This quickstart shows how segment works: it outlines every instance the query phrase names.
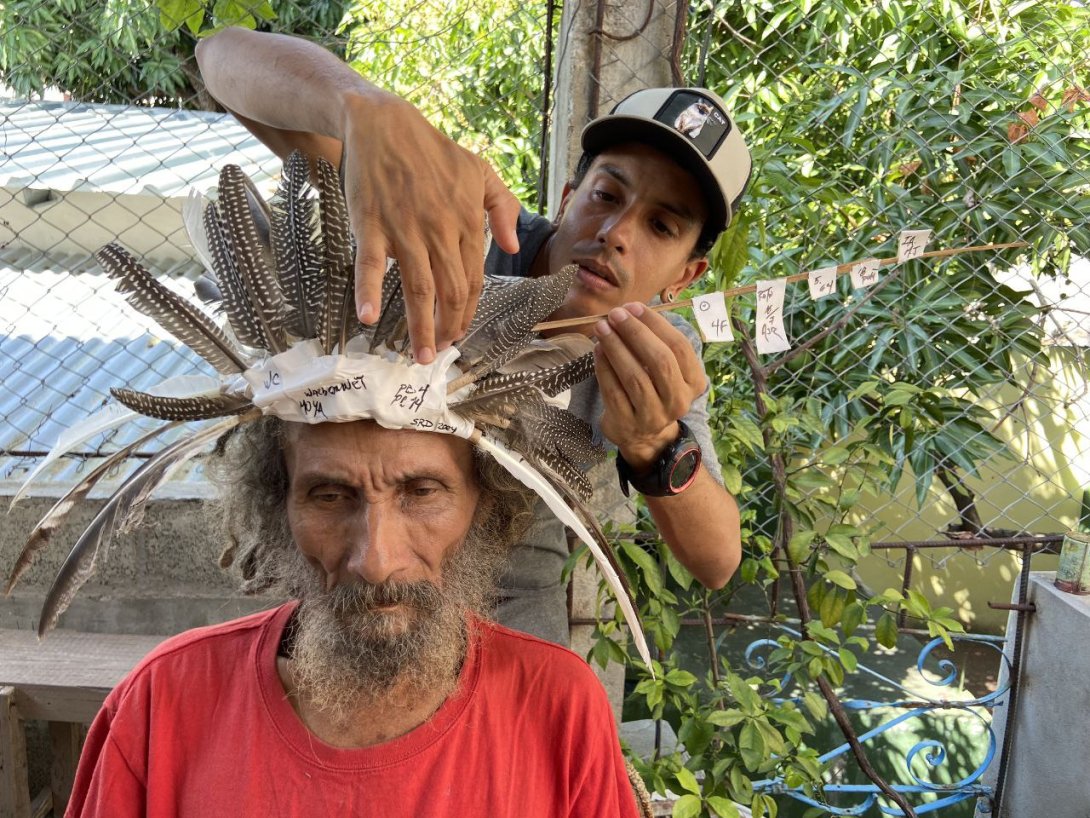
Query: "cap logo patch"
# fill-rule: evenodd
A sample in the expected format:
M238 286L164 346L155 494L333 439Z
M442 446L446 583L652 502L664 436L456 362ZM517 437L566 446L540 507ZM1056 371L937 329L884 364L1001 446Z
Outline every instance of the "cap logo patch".
M730 119L711 99L689 91L677 91L669 98L654 117L655 120L672 128L688 138L707 160L710 160L731 128Z

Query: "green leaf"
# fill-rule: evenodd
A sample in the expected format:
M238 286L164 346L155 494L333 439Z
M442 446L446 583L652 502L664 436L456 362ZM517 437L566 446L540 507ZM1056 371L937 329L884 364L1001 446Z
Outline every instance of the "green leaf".
M738 748L744 764L750 771L756 771L764 761L765 751L764 741L759 730L753 721L747 721L741 729L738 739Z
M804 705L816 721L820 721L825 719L828 712L827 707L827 703L822 695L815 691L809 691L803 694L802 699Z
M838 586L847 590L855 590L857 587L856 581L847 574L840 570L832 570L824 574L824 579Z
M707 798L707 804L718 818L740 818L740 814L735 804L722 796L713 795Z
M839 656L842 664L845 670L850 673L854 673L858 663L855 654L849 649L843 646L839 651Z
M760 709L761 704L760 698L754 690L739 676L731 674L728 679L728 685L731 692L743 711L749 714L756 714Z
M675 803L672 814L674 818L696 818L700 815L702 807L701 799L698 796L690 794L685 794Z
M898 632L896 619L893 614L887 611L883 613L876 624L875 636L881 646L891 649L896 646Z
M809 556L811 545L816 535L816 531L809 529L802 529L793 534L787 546L787 552L790 560L795 564L800 564L806 561Z
M707 717L706 721L714 725L725 728L730 728L746 719L746 714L739 710L733 709L731 710L722 710L713 712Z
M864 606L857 602L852 602L845 607L841 617L841 626L845 635L850 636L859 626L863 622L866 612Z
M683 766L675 774L676 780L683 790L695 794L699 796L701 792L699 785L693 772Z
M673 669L666 674L665 679L666 683L678 687L685 688L689 687L697 681L697 677L687 671L680 669Z
M652 594L657 596L663 590L662 575L654 558L637 543L630 541L622 541L621 547L625 555L639 567L645 583Z

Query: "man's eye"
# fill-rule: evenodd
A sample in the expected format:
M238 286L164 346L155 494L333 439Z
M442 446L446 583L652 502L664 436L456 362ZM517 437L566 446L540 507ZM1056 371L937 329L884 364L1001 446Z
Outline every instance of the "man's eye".
M322 505L331 505L339 503L345 499L345 492L329 489L318 489L310 492L310 498L315 502Z
M672 236L676 235L675 231L672 226L660 220L655 219L652 223L654 230L659 233L666 236Z
M615 196L609 192L596 187L592 192L592 197L597 200L607 202L615 201Z
M408 497L415 499L420 499L433 497L439 492L440 486L434 481L413 481L404 488Z

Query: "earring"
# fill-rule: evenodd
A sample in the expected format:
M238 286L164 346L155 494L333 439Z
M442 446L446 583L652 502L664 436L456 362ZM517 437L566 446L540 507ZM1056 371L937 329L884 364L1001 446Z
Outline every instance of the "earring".
M672 291L665 289L660 293L660 299L665 302L671 303L676 299L676 294Z

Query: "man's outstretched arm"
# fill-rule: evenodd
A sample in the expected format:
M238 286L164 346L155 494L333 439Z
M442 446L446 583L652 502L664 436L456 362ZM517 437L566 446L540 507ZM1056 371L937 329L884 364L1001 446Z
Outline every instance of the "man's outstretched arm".
M377 319L387 256L400 262L410 335L417 360L430 363L435 353L462 335L474 313L483 280L483 223L487 211L495 240L506 252L518 251L515 229L520 204L487 163L437 131L411 104L363 79L344 63L317 45L295 37L230 28L198 43L196 55L208 91L273 151L284 158L295 148L339 165L343 147L345 190L356 243L356 302L361 321L371 323Z

